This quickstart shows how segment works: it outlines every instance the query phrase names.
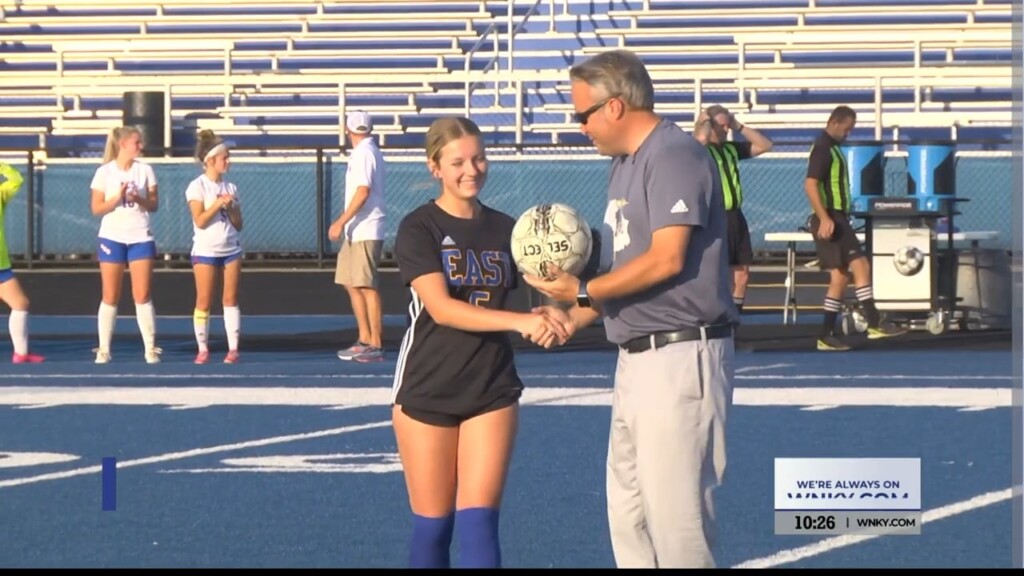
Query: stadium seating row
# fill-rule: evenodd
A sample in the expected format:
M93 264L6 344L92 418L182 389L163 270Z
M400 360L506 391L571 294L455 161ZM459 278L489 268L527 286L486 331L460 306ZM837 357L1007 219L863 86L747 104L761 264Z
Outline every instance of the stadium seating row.
M658 111L686 125L699 107L715 101L731 106L745 122L763 126L780 142L803 140L817 128L832 105L849 103L864 114L860 129L864 137L933 136L981 140L1008 138L1011 115L1011 6L1008 0L923 0L912 5L864 0L681 1L643 0L438 1L380 0L373 2L250 0L168 0L129 2L122 0L0 1L0 131L8 147L94 147L121 117L121 94L134 89L166 92L170 130L164 144L185 145L196 128L211 127L245 146L339 146L339 116L352 107L373 113L386 146L419 145L426 127L438 115L469 112L499 143L587 145L572 122L565 68L609 47L626 47L642 55L659 85Z

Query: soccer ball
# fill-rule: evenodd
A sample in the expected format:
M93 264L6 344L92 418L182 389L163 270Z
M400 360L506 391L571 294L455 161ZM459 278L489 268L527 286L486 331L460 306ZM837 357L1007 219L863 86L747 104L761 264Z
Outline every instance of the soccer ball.
M924 264L925 257L921 250L913 246L906 246L897 250L893 256L893 265L899 273L905 276L910 276L916 274L920 271Z
M553 203L536 205L522 213L517 220L512 232L511 245L514 262L523 273L546 278L550 277L549 266L553 264L570 274L577 275L583 271L590 259L592 248L591 229L583 217L573 208L564 204Z

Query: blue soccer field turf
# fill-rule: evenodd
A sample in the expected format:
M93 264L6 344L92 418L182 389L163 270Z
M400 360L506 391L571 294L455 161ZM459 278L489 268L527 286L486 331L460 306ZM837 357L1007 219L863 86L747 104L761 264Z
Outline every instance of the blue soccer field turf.
M244 352L242 364L193 366L193 345L184 338L166 346L162 365L145 365L137 341L119 342L112 365L95 366L85 340L43 341L47 364L9 367L0 376L0 510L5 526L0 565L12 567L397 567L405 565L409 512L387 408L395 358L373 365L347 364L324 352ZM720 541L716 555L721 566L776 567L1011 567L1011 354L1007 352L893 351L842 354L739 352L726 484L719 490ZM520 431L502 514L503 556L507 567L613 567L603 496L613 352L520 353L519 368L527 384ZM906 457L921 458L924 522L920 536L854 537L802 537L773 535L773 459L779 457ZM102 458L117 457L116 511L102 511Z

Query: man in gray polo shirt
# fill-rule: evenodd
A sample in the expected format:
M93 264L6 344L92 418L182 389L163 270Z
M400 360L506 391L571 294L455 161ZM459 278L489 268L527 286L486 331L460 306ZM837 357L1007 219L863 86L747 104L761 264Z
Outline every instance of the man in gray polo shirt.
M600 153L612 157L607 206L601 238L601 274L586 281L556 270L552 279L525 277L529 284L554 300L576 304L565 315L550 307L536 310L562 319L571 333L603 316L608 339L620 347L614 387L607 471L607 503L614 556L619 567L715 567L712 546L714 534L713 489L721 483L725 467L726 420L731 406L734 349L733 328L739 317L732 300L725 215L720 176L711 156L697 140L653 112L653 85L643 63L629 51L611 51L576 66L571 71L573 104L583 133L589 136Z

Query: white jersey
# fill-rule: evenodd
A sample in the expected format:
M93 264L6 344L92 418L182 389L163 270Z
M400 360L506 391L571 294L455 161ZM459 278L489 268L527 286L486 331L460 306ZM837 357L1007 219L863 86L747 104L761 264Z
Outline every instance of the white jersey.
M345 209L349 206L358 188L366 185L370 190L369 195L359 212L346 224L345 235L352 242L375 240L384 240L384 232L385 204L384 197L385 181L383 156L372 137L367 137L354 148L348 161L345 182Z
M226 210L222 209L209 222L205 228L199 228L193 219L193 239L192 256L223 257L233 255L241 251L239 232L229 220ZM214 182L204 174L191 181L185 192L187 202L196 201L202 202L204 211L210 208L220 195L230 195L234 197L236 203L240 201L235 184L226 181Z
M150 227L150 212L134 203L125 200L111 212L102 217L98 236L111 241L127 244L147 242L154 240ZM121 170L117 165L115 160L98 167L91 182L91 189L103 191L105 200L118 197L122 183L128 182L127 194L132 192L141 197L147 197L149 189L158 186L152 166L135 161L127 171Z

